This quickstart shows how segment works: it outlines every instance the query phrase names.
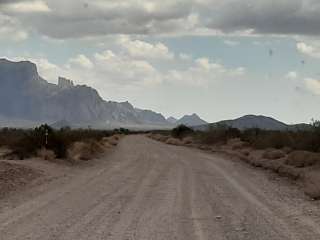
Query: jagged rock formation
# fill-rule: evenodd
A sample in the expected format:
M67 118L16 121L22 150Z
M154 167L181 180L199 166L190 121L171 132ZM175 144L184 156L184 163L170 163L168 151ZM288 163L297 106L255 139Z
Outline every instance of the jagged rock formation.
M59 77L58 80L58 86L63 89L72 88L74 87L74 85L73 81L62 77Z
M5 59L0 59L0 116L6 117L6 119L18 119L39 122L45 122L54 123L62 120L70 123L70 124L103 126L108 125L114 125L119 126L123 124L127 124L142 125L146 124L151 125L170 125L161 114L148 110L142 110L134 108L129 102L118 103L104 100L100 96L96 90L90 87L83 85L74 85L71 80L61 77L59 78L58 85L49 83L39 76L36 65L28 61L18 62L12 62Z

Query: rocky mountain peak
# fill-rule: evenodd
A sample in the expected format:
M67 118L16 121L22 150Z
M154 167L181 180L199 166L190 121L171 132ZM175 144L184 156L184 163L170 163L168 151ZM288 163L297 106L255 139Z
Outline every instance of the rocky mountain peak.
M58 86L63 89L66 89L74 87L74 85L73 81L63 77L59 77L58 82Z
M177 125L182 124L188 126L196 126L206 124L208 123L202 119L196 114L195 113L191 115L186 115L184 116L176 122Z
M0 82L5 83L8 85L11 85L18 86L24 83L27 83L39 81L39 77L37 69L37 66L33 63L28 61L14 62L4 59L0 59L0 74L1 72Z

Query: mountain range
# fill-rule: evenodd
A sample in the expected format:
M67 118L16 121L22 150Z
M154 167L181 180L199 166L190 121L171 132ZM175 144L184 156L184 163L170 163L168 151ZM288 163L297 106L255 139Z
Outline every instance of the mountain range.
M311 126L308 124L298 124L290 125L282 122L270 117L259 115L246 115L239 118L230 120L226 120L213 123L196 126L194 128L198 130L208 130L208 129L220 126L226 126L239 129L239 130L243 130L253 128L257 128L267 130L276 130L280 131L289 130L303 130L310 129Z
M38 74L37 67L34 63L28 61L14 62L4 59L0 59L0 126L30 127L44 122L49 123L55 126L69 125L82 127L89 125L93 127L104 128L124 127L139 128L171 128L178 124L197 125L204 124L195 114L191 116L186 116L179 120L172 118L167 120L162 114L149 110L138 109L128 102L121 102L107 101L102 98L95 89L85 85L74 85L73 81L59 76L58 84L49 83Z
M104 100L95 89L85 85L75 85L72 80L60 77L57 84L49 83L38 74L37 67L34 63L28 61L14 62L4 59L0 59L0 127L8 126L13 127L32 127L44 123L48 123L57 128L66 126L79 127L111 128L122 127L145 129L168 129L181 124L193 127L199 130L204 130L221 125L237 128L241 130L251 128L259 128L268 130L305 129L311 128L309 124L305 124L289 125L270 117L252 115L248 115L232 120L226 120L214 123L208 123L202 119L197 114L185 115L180 120L173 117L165 118L162 114L149 110L138 109L128 102L117 102Z

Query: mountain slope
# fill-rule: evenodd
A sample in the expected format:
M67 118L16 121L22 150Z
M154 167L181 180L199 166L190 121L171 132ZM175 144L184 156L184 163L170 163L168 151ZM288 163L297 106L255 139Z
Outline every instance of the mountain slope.
M196 129L199 130L207 130L211 127L223 126L227 126L235 128L242 130L253 128L257 128L267 130L280 130L278 131L290 130L294 131L299 130L306 130L310 129L310 125L306 124L303 124L289 125L270 117L259 115L260 116L254 115L246 115L237 119L220 121L215 123L207 124L201 126L197 126Z
M170 117L166 119L169 123L173 124L177 124L175 123L179 120L173 117Z
M218 122L217 124L223 124L232 127L237 128L241 130L251 128L257 128L269 130L283 130L289 127L288 126L288 125L277 120L273 118L264 116L248 115L247 115L237 119Z
M184 116L175 123L176 125L180 125L182 124L188 126L197 126L207 124L207 122L202 119L196 114L191 114L193 115L186 115Z
M100 126L113 125L153 125L170 125L161 114L148 110L142 110L134 108L130 103L126 102L121 103L115 102L108 102L101 98L96 90L85 85L74 85L72 81L64 78L59 78L58 85L49 83L39 76L36 65L28 61L18 62L12 62L5 59L0 59L0 115L8 119L18 119L36 122L44 122L55 123L63 120L71 124Z

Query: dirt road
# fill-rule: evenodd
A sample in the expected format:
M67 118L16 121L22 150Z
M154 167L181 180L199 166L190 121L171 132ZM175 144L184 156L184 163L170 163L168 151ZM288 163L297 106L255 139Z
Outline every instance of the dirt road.
M58 181L37 195L31 197L12 209L3 210L0 214L0 240L24 239L39 240L55 239L74 240L112 239L117 240L152 240L161 239L165 240L178 239L184 240L225 239L248 239L252 240L263 239L269 240L302 239L306 240L320 239L320 208L318 203L310 201L292 184L269 173L251 168L239 162L224 159L220 156L182 147L176 147L159 143L142 136L131 136L124 139L115 151L104 160L62 183Z

